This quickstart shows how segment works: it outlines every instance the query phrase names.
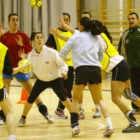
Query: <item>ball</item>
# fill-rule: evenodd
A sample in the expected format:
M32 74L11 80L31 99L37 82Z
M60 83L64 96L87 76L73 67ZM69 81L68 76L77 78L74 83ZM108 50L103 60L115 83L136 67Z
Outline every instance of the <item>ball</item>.
M20 66L24 64L30 64L30 61L26 59L22 59L24 60L20 60L18 63L18 66ZM19 72L25 73L28 73L31 69L31 67L29 66L26 68L25 68Z
M42 6L42 0L30 0L30 3L33 8L38 8Z

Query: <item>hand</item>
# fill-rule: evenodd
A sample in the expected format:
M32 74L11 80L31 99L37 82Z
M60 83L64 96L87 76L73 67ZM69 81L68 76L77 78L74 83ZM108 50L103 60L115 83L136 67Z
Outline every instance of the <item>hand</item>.
M21 36L20 35L16 35L18 36L18 40L16 37L15 39L18 45L22 47L23 45L23 40Z
M63 15L61 13L59 20L59 25L60 27L64 27L64 29L66 25L63 18Z
M23 64L20 66L18 67L22 70L23 70L27 68L30 69L31 68L31 64L30 63L28 64Z
M69 55L69 54L65 57L64 61L70 61L72 59Z
M55 36L57 36L57 30L53 28L50 28L49 31L49 33Z
M67 74L62 73L62 77L66 80L68 78Z
M18 51L18 56L22 59L26 59L28 55L29 54L25 54L24 49L20 49L19 53Z
M0 31L1 35L3 35L8 31L7 28L4 27L4 23L1 23L0 26Z

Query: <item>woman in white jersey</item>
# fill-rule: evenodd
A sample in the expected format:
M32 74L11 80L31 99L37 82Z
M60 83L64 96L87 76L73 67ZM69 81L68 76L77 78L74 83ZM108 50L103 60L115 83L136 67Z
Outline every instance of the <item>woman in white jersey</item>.
M71 118L71 127L73 128L72 132L72 136L78 135L80 131L79 127L78 118L78 100L86 86L88 82L89 84L90 91L92 95L95 94L97 101L98 105L99 104L102 111L103 115L106 120L107 124L107 128L105 132L104 131L104 136L109 137L111 136L114 131L113 125L112 124L110 116L109 118L109 113L106 106L103 101L102 97L102 93L101 89L102 89L101 67L100 60L102 60L103 56L103 49L99 41L98 40L98 36L93 36L89 31L90 19L86 17L82 17L84 18L81 18L79 27L80 33L73 36L69 39L64 47L60 52L60 55L64 60L70 51L72 51L72 58L74 66L75 74L75 79L73 89L72 107Z
M28 56L28 60L30 60L32 66L32 70L37 77L37 79L34 85L30 95L24 107L23 113L21 119L26 118L26 114L27 115L35 100L45 89L51 87L58 97L70 112L71 110L71 105L69 100L66 95L66 93L64 90L64 85L63 78L66 79L67 77L68 67L59 55L59 53L55 50L51 48L49 48L45 45L43 45L44 43L44 37L42 33L41 32L38 32L34 33L32 38L34 43L34 47L35 47ZM20 57L24 58L25 53L24 55L21 51L21 53L19 53Z

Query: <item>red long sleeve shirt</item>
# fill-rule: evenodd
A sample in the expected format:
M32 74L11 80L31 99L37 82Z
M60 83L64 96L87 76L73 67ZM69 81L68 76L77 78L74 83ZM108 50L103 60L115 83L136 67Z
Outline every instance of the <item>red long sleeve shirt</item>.
M17 67L18 63L21 59L18 55L18 51L21 49L24 49L25 53L27 53L31 51L32 49L32 47L30 43L29 37L24 33L20 31L19 31L16 33L15 34L11 33L9 31L6 33L2 36L1 35L0 42L1 42L9 48L10 57L12 62L13 67ZM18 35L21 36L21 37L23 41L23 46L19 46L16 41L16 39L20 40L19 39Z

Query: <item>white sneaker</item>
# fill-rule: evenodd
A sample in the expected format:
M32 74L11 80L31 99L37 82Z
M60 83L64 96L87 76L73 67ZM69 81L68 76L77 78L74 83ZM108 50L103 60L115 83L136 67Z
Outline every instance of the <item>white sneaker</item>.
M20 127L24 127L26 123L26 119L24 119L21 117L18 123L19 128Z
M102 134L106 137L110 137L114 132L114 128L112 127L107 127L104 133Z
M97 118L102 117L100 110L96 109L95 114L94 113L93 118Z
M6 124L1 118L0 123L0 125L5 125Z
M11 138L8 140L18 140L15 138Z
M83 120L85 117L84 113L84 109L80 109L79 113L78 114L78 118L79 120Z
M49 115L45 116L46 120L47 118L48 123L53 123L54 121L53 117Z
M80 132L80 128L79 130L78 126L77 126L73 128L72 133L73 138L74 136L79 134Z
M64 111L60 111L56 110L54 113L54 115L61 119L68 119L68 115L67 117L64 113Z
M17 140L15 135L10 135L9 138L9 140Z

